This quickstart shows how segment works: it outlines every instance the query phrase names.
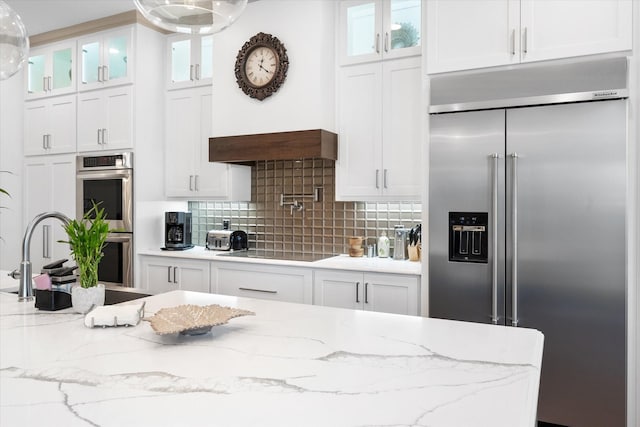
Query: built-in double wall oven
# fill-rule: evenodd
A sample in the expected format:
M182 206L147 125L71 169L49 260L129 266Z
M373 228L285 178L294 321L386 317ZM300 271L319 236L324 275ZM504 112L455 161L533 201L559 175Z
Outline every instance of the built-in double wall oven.
M98 279L100 283L129 287L133 287L133 156L131 152L97 155L85 155L77 157L77 187L76 214L77 218L82 218L92 207L94 203L99 204L100 208L104 208L107 220L112 230L107 239L98 271Z

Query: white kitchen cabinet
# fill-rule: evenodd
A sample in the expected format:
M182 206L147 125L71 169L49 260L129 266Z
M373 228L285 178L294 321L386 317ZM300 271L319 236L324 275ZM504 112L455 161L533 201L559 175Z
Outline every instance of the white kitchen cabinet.
M312 269L286 266L261 265L256 263L218 262L212 262L211 289L213 293L237 296L312 304L313 274Z
M61 212L71 218L75 218L76 184L76 166L75 155L58 155L30 157L25 159L23 172L24 180L24 216L28 224L36 216L44 212L55 211ZM37 226L32 236L30 251L33 273L39 273L44 265L53 261L64 258L71 259L69 245L57 242L68 239L61 222L56 219L45 219Z
M133 82L134 69L133 34L134 26L126 26L117 29L100 32L78 39L78 59L80 78L78 86L79 91L96 89Z
M339 2L339 63L343 65L417 55L421 55L421 10L422 4L421 0L349 0Z
M141 262L142 272L141 276L142 280L141 288L158 293L176 290L183 290L209 293L210 289L210 261L187 260L165 257L141 256Z
M176 34L167 37L167 89L179 89L198 86L210 86L212 83L213 65L213 35L198 35Z
M133 147L133 89L131 85L80 93L78 95L77 134L77 147L79 152L109 149L124 149Z
M209 162L209 144L208 139L211 135L212 111L212 91L211 87L167 91L165 129L166 193L167 197L232 200L251 200L251 172L250 167L230 164Z
M334 307L400 314L419 315L419 276L375 273L350 271L332 270L316 270L314 274L314 304Z
M427 2L427 73L436 73L596 54L628 50L632 48L632 0L478 0L431 0Z
M29 55L27 70L25 74L26 95L25 99L32 99L50 96L68 94L76 91L76 69L75 65L76 49L76 45L75 40L56 43L32 49Z
M25 102L24 137L24 156L33 155L71 153L76 151L76 95L66 95L58 97L53 97Z
M412 200L420 200L421 176L421 57L414 57L341 67L338 92L338 122L340 139L338 159L336 163L336 199L353 201Z

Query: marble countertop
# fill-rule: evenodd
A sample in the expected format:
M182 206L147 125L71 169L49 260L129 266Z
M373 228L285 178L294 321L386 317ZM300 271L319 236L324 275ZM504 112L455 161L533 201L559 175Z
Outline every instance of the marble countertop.
M256 316L239 317L201 336L156 335L146 320L134 327L88 328L83 325L83 316L69 311L40 312L30 303L19 303L15 294L0 293L0 425L9 426L293 426L534 426L544 337L536 330L487 325L180 291L146 297L146 317L162 308L185 304L217 304L252 310Z
M320 268L376 272L383 273L421 275L421 262L415 262L407 260L395 260L391 258L385 258L351 257L345 254L331 257L316 261L302 261L275 259L248 258L242 257L235 258L224 255L226 251L210 251L199 245L191 249L182 251L165 251L158 249L144 249L139 251L138 255L146 255L216 261L253 263L313 268Z

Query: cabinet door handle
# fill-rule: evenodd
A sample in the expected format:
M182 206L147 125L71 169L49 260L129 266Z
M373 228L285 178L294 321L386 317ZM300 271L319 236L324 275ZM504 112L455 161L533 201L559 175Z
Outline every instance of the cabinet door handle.
M383 176L383 188L387 189L388 187L388 169L384 169Z
M101 129L97 129L97 142L100 146L101 142Z
M195 191L199 191L199 175L194 175L194 185Z
M49 258L48 250L49 242L48 243L49 226L47 225L43 225L43 247L42 254L43 258Z
M192 191L193 191L193 175L190 175L189 178L189 190Z
M103 80L102 75L103 71L102 73L102 67L100 66L98 66L98 74L97 78L98 82L102 82Z
M103 81L109 81L110 76L109 75L109 70L108 66L103 66Z
M43 92L46 92L47 90L47 77L43 77Z
M361 302L359 300L359 286L360 282L356 282L356 303L357 303Z
M50 149L51 149L51 134L47 134L47 148Z
M376 189L378 189L380 188L379 183L379 169L376 169L375 183Z
M42 148L45 149L47 148L46 143L46 134L43 134L42 137Z
M102 131L102 144L106 144L108 141L108 133L106 128L103 128Z
M527 27L524 27L523 34L523 53L526 54L528 53L528 40Z
M384 46L384 50L385 52L389 52L389 33L387 32L385 32Z
M168 266L167 269L168 269L167 278L167 282L170 283L172 282L171 277L171 271L172 267L170 266Z
M378 55L380 52L380 35L378 32L376 35L375 46L375 50Z
M194 81L194 65L190 65L190 81Z
M515 33L516 31L514 27L511 32L510 42L511 50L511 55L514 56L515 56Z
M271 290L256 289L252 288L239 287L238 289L244 291L249 291L265 293L273 294L277 294L277 291Z
M196 80L200 80L200 64L196 64L195 67L195 78Z
M173 269L173 283L178 283L177 280L177 271L178 267L176 266L174 266Z
M365 298L365 304L368 304L368 282L365 282L365 288L364 292Z

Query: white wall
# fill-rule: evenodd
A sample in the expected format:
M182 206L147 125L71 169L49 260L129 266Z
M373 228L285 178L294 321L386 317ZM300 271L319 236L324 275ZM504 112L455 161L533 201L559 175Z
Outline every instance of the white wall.
M22 172L23 140L23 70L8 79L0 82L0 171L8 171L12 174L0 173L0 187L9 192L11 197L0 195L0 206L5 207L0 210L0 270L13 270L18 268L21 258L21 244L23 232L22 211Z
M334 72L334 1L318 0L263 0L249 4L244 12L232 26L214 36L213 113L213 136L219 136L320 128L335 131ZM237 86L234 69L237 54L247 40L259 32L271 34L279 39L285 46L289 60L289 69L284 83L276 93L262 101L250 98Z

